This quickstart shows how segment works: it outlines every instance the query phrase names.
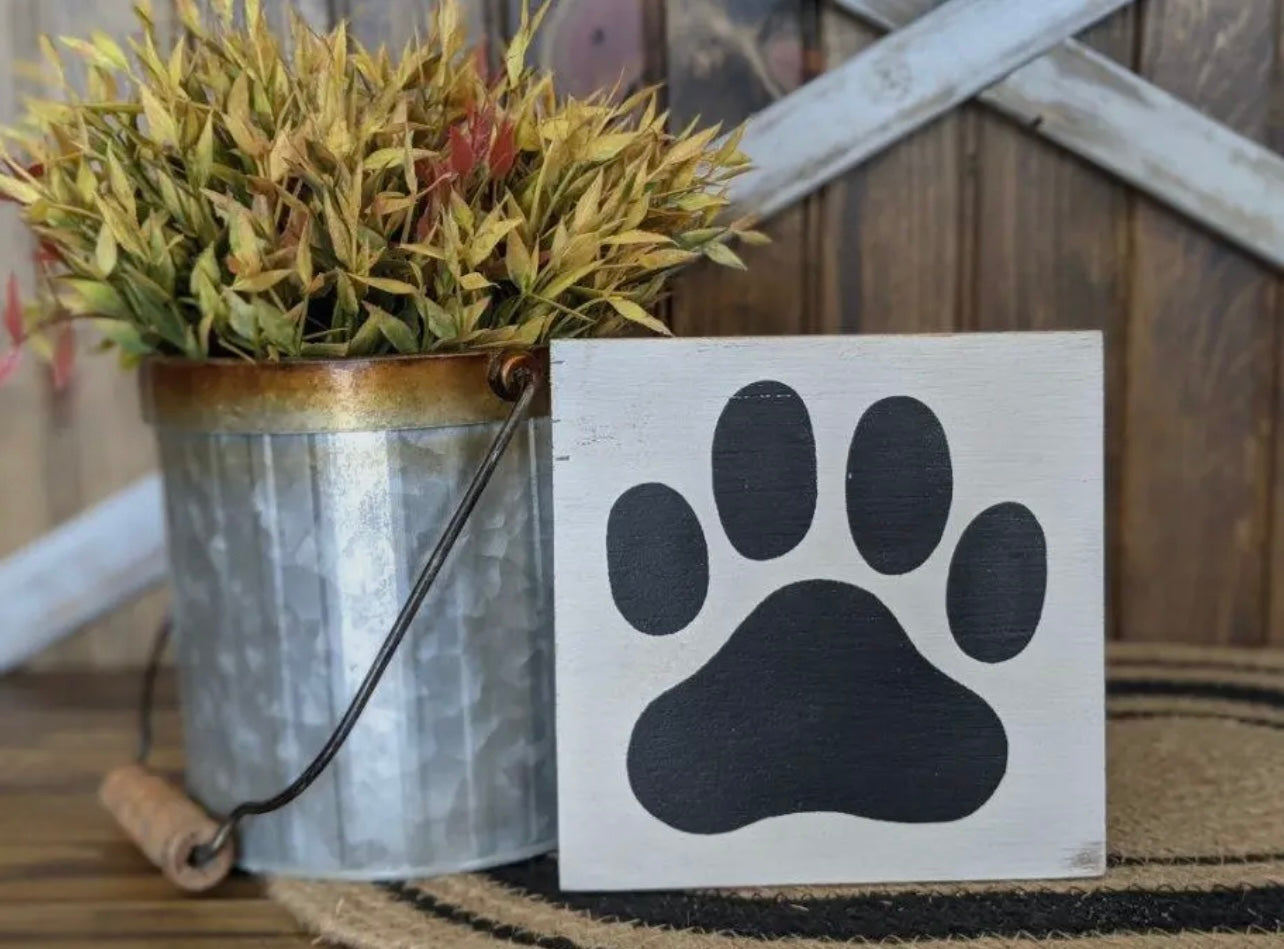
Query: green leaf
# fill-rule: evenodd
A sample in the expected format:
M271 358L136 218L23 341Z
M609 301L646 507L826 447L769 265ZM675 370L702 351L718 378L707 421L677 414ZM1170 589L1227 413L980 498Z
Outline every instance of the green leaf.
M673 332L663 322L648 313L637 303L622 297L612 295L603 298L619 315L629 321L662 335L671 336Z
M396 351L403 354L413 354L419 352L419 344L413 331L403 322L382 309L368 303L364 305L370 313L370 319L377 323L380 332Z
M432 336L442 340L454 339L457 334L456 323L449 313L438 303L426 297L418 297L415 301L416 308Z
M252 304L260 332L263 338L289 355L294 355L300 346L297 324L290 314L285 313L264 298L257 298ZM301 315L303 310L296 308L296 312Z
M121 295L110 285L104 282L83 279L63 278L60 282L70 293L66 295L60 295L60 299L70 312L76 315L104 317L116 320L131 321L134 316Z
M117 319L93 319L91 322L95 329L110 343L129 356L144 356L153 352L154 347L145 342L137 328L129 322Z
M373 355L377 352L384 337L381 331L378 321L372 318L368 318L362 324L348 345L348 356L368 356Z

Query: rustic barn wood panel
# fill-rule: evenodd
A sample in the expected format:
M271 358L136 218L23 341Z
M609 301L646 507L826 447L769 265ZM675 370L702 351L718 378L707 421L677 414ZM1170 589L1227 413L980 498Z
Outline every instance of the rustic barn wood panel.
M1130 313L1126 345L1127 371L1121 499L1121 624L1130 639L1188 638L1221 643L1257 644L1267 639L1264 612L1268 528L1276 321L1270 309L1274 273L1146 199L1139 199L1132 228ZM1140 72L1255 141L1267 139L1278 79L1275 73L1275 0L1238 0L1232 3L1197 0L1150 0L1141 7Z
M960 328L963 316L965 256L972 243L964 239L972 221L974 164L968 160L967 134L972 105L943 116L827 187L823 197L824 240L820 250L823 279L824 325L843 332L946 332ZM825 10L823 24L828 65L842 62L869 46L878 35L831 6Z
M1267 146L1251 140L1135 73L1128 67L1077 39L1067 39L1044 55L1024 65L979 94L977 99L1022 125L1031 133L1061 146L1189 216L1211 230L1277 266L1284 265L1284 158ZM835 6L883 30L905 26L944 0L832 0ZM1219 174L1207 174L1215 166Z
M1128 188L1098 173L1075 157L1035 137L1009 119L977 109L978 142L974 248L975 270L964 282L972 290L973 329L985 330L1099 329L1106 338L1106 509L1114 508L1118 492L1124 386L1122 351L1127 322L1127 260L1125 240L1131 197ZM1088 34L1089 43L1111 58L1129 65L1133 53L1135 8L1125 8ZM1107 560L1117 561L1120 523L1113 517L1107 523ZM1118 635L1117 592L1108 580L1108 635Z
M698 117L705 124L737 125L798 87L821 55L812 0L667 0L666 76L673 126L681 128ZM778 275L776 279L737 279L711 266L700 266L677 283L672 303L672 320L676 333L687 335L768 334L815 329L815 282L810 269L819 261L812 232L815 200L807 200L782 212L766 228L775 243L766 247L741 249L751 273Z
M748 275L701 267L678 282L668 316L679 333L707 335L1099 327L1107 334L1107 487L1113 633L1124 638L1246 643L1284 642L1284 338L1284 294L1279 273L1017 123L970 104L940 117L771 221L772 247L745 249ZM576 95L619 81L623 90L664 78L676 125L696 117L733 124L768 106L826 67L832 69L882 36L842 7L868 6L909 21L942 0L555 0L534 57ZM84 357L72 387L59 393L32 361L0 393L0 556L146 472L153 462L150 436L137 419L133 382L108 360ZM1233 130L1278 152L1281 148L1279 51L1284 0L1140 0L1079 39ZM0 0L0 120L13 119L24 82L10 66L33 53L39 33L126 32L131 0ZM399 46L427 22L433 0L305 0L305 15L319 27L347 15L361 38ZM153 599L75 639L43 662L135 662L144 652L161 605ZM470 0L468 17L475 36L495 39L514 27L521 0ZM9 208L0 207L0 254L29 283L28 246ZM286 0L266 0L275 23L283 23Z

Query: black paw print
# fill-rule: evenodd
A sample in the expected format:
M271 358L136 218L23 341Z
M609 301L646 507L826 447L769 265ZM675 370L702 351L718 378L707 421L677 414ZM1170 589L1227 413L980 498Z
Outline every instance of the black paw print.
M705 666L649 704L633 730L626 763L633 792L648 812L678 830L702 834L725 833L769 817L800 812L838 812L884 821L911 823L954 821L975 812L994 794L1007 769L1008 741L1003 724L988 702L925 660L889 609L873 594L852 584L812 579L782 587L753 609ZM899 576L921 567L942 540L953 496L953 471L945 432L932 410L912 397L894 397L873 404L860 420L850 445L846 479L846 514L853 542L866 563L882 575ZM784 556L800 544L810 529L817 503L816 447L809 414L799 394L779 382L763 381L747 387L730 399L717 424L712 447L712 479L719 517L733 547L746 559L762 561ZM1046 597L1047 555L1043 529L1031 511L1017 503L1001 503L978 514L964 530L951 560L944 604L957 646L975 661L998 664L1021 653L1035 633ZM710 566L703 528L687 500L666 485L651 483L631 488L614 504L607 528L608 569L614 601L624 618L640 632L658 637L677 633L695 619L707 597Z

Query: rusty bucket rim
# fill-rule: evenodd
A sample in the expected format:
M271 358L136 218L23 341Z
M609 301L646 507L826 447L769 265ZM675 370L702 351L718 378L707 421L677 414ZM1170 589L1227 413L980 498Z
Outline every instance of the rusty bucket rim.
M510 407L493 389L490 376L498 351L379 356L329 360L301 358L267 362L222 358L195 360L169 356L150 356L141 361L138 373L143 419L157 429L208 434L299 434L426 429L503 421ZM548 348L540 347L528 351L545 374L548 370ZM532 416L548 415L547 389L533 408Z

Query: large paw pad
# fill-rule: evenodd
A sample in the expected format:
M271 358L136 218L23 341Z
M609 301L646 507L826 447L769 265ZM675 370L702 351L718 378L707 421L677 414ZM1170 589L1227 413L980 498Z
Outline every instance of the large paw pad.
M974 812L992 796L1006 773L1008 744L1003 724L987 701L925 660L893 614L872 592L839 581L811 580L782 587L752 609L706 666L650 703L634 728L626 762L633 794L650 813L676 829L703 834L724 833L765 818L800 812L839 812L884 821L912 823L958 820ZM803 542L815 517L817 501L816 442L807 409L798 394L780 382L762 381L737 392L724 410L714 433L711 466L717 511L731 546L747 560L764 561L787 555ZM861 417L851 441L846 474L847 518L854 544L869 566L889 577L922 567L942 542L953 499L953 472L945 430L931 409L913 398L880 400ZM980 662L1000 663L1019 655L1037 630L1046 590L1047 554L1042 528L1027 507L1002 502L981 513L966 527L952 555L944 603L951 630L962 652ZM641 633L660 636L677 634L699 615L707 598L711 566L702 526L685 498L662 484L633 487L616 502L607 525L608 568L613 599L624 618Z

